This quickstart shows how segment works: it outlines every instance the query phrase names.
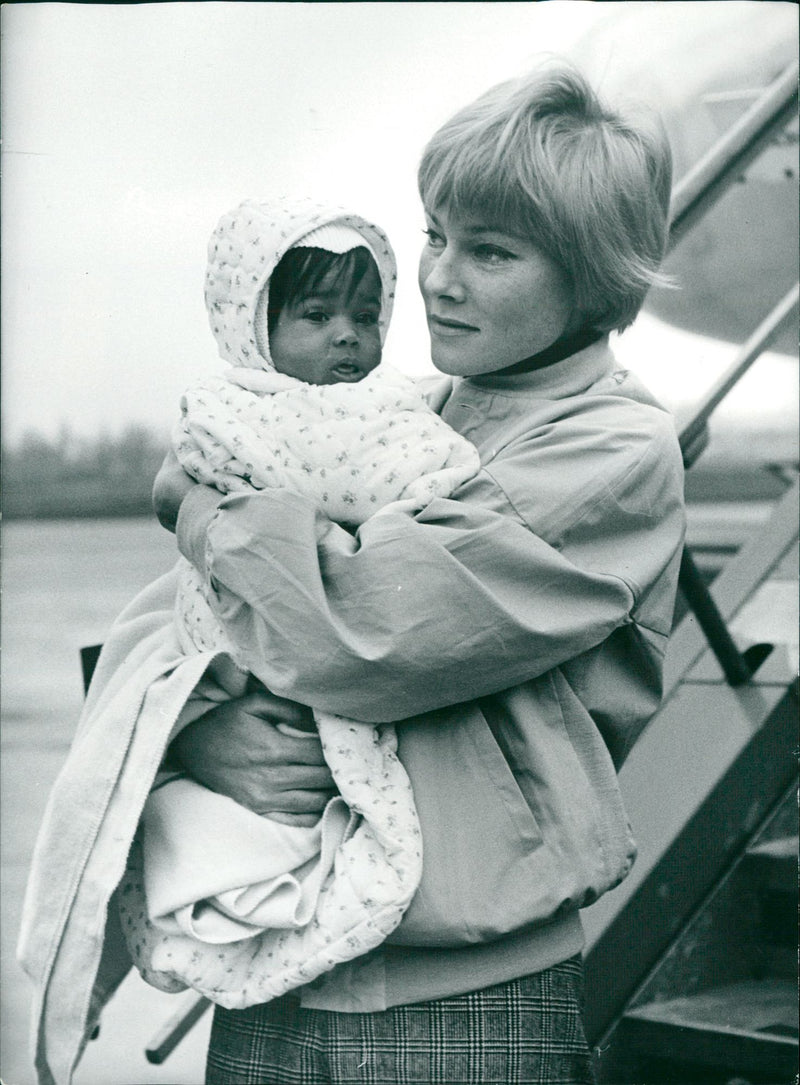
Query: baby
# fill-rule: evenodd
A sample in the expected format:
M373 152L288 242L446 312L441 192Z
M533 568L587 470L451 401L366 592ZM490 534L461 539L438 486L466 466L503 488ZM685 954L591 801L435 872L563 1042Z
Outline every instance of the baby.
M397 280L393 253L384 233L357 215L303 201L245 202L222 219L210 242L205 302L222 358L233 366L224 376L205 380L185 393L173 443L180 462L191 476L226 493L281 485L311 496L328 517L353 528L397 500L419 509L435 497L445 497L479 470L478 452L431 411L411 381L380 363ZM150 794L120 893L122 924L134 962L148 981L168 991L191 986L228 1008L264 1002L377 945L397 926L417 887L421 871L421 840L409 782L397 758L394 730L315 711L315 724L338 791L314 827L281 823L277 817L261 817L177 772L161 772ZM232 643L213 610L209 590L191 565L182 559L175 620L182 651L218 653L178 720L183 727L219 700L241 695L259 673L258 646Z

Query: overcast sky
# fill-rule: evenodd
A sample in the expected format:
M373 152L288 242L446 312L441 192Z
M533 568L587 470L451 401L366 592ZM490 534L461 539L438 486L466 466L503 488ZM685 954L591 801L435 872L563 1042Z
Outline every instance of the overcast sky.
M440 122L491 84L526 70L541 51L565 51L597 21L633 4L550 0L546 3L335 3L13 4L2 7L3 126L2 267L3 420L6 439L14 440L27 428L53 435L64 422L77 432L117 431L130 419L167 428L184 385L219 366L202 299L206 241L220 215L246 196L303 193L348 204L387 228L398 255L401 282L386 358L410 373L428 371L427 340L415 279L423 223L415 191L415 170L421 148ZM673 12L707 5L674 4Z
M401 264L401 285L391 351L402 336L405 368L425 368L425 336L413 278L422 224L413 183L420 148L439 122L490 84L526 69L539 49L561 49L597 15L596 4L568 3L184 3L143 5L15 4L2 7L3 125L3 421L7 439L30 427L53 434L64 420L76 431L116 430L131 418L168 426L183 385L218 364L201 297L206 241L219 216L244 197L304 192L346 203L378 221L391 233Z

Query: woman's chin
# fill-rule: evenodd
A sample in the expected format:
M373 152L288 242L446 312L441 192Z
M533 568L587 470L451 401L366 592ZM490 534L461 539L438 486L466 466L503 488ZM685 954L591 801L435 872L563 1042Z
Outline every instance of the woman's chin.
M459 376L469 375L473 370L474 366L469 365L471 360L465 353L439 343L434 340L431 346L431 361L438 371L446 375Z
M432 357L433 364L437 371L446 375L459 375L456 370L442 359L439 359Z

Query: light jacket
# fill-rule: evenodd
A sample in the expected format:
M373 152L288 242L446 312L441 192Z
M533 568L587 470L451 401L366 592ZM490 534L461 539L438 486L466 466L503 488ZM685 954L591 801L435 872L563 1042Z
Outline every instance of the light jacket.
M198 487L183 503L178 525L179 547L208 578L215 605L244 661L259 659L262 679L277 693L323 710L398 725L399 753L412 783L423 832L424 866L420 889L388 945L302 990L305 1005L362 1011L476 987L476 974L492 982L554 963L547 945L574 949L575 912L626 876L636 852L616 781L616 769L660 701L662 660L671 623L684 530L681 459L673 422L631 373L620 370L604 341L546 368L521 375L440 381L430 399L445 421L477 445L483 469L450 499L436 499L420 512L396 510L363 524L355 538L319 513L310 501L288 491L226 497ZM471 956L482 969L464 967Z

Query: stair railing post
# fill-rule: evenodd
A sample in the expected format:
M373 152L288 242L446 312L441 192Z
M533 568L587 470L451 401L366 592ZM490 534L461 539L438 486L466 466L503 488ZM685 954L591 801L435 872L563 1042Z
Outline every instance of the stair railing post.
M745 684L752 677L750 667L733 640L726 623L704 581L688 548L683 553L680 571L680 587L686 601L703 631L711 649L723 670L727 682L733 687Z

